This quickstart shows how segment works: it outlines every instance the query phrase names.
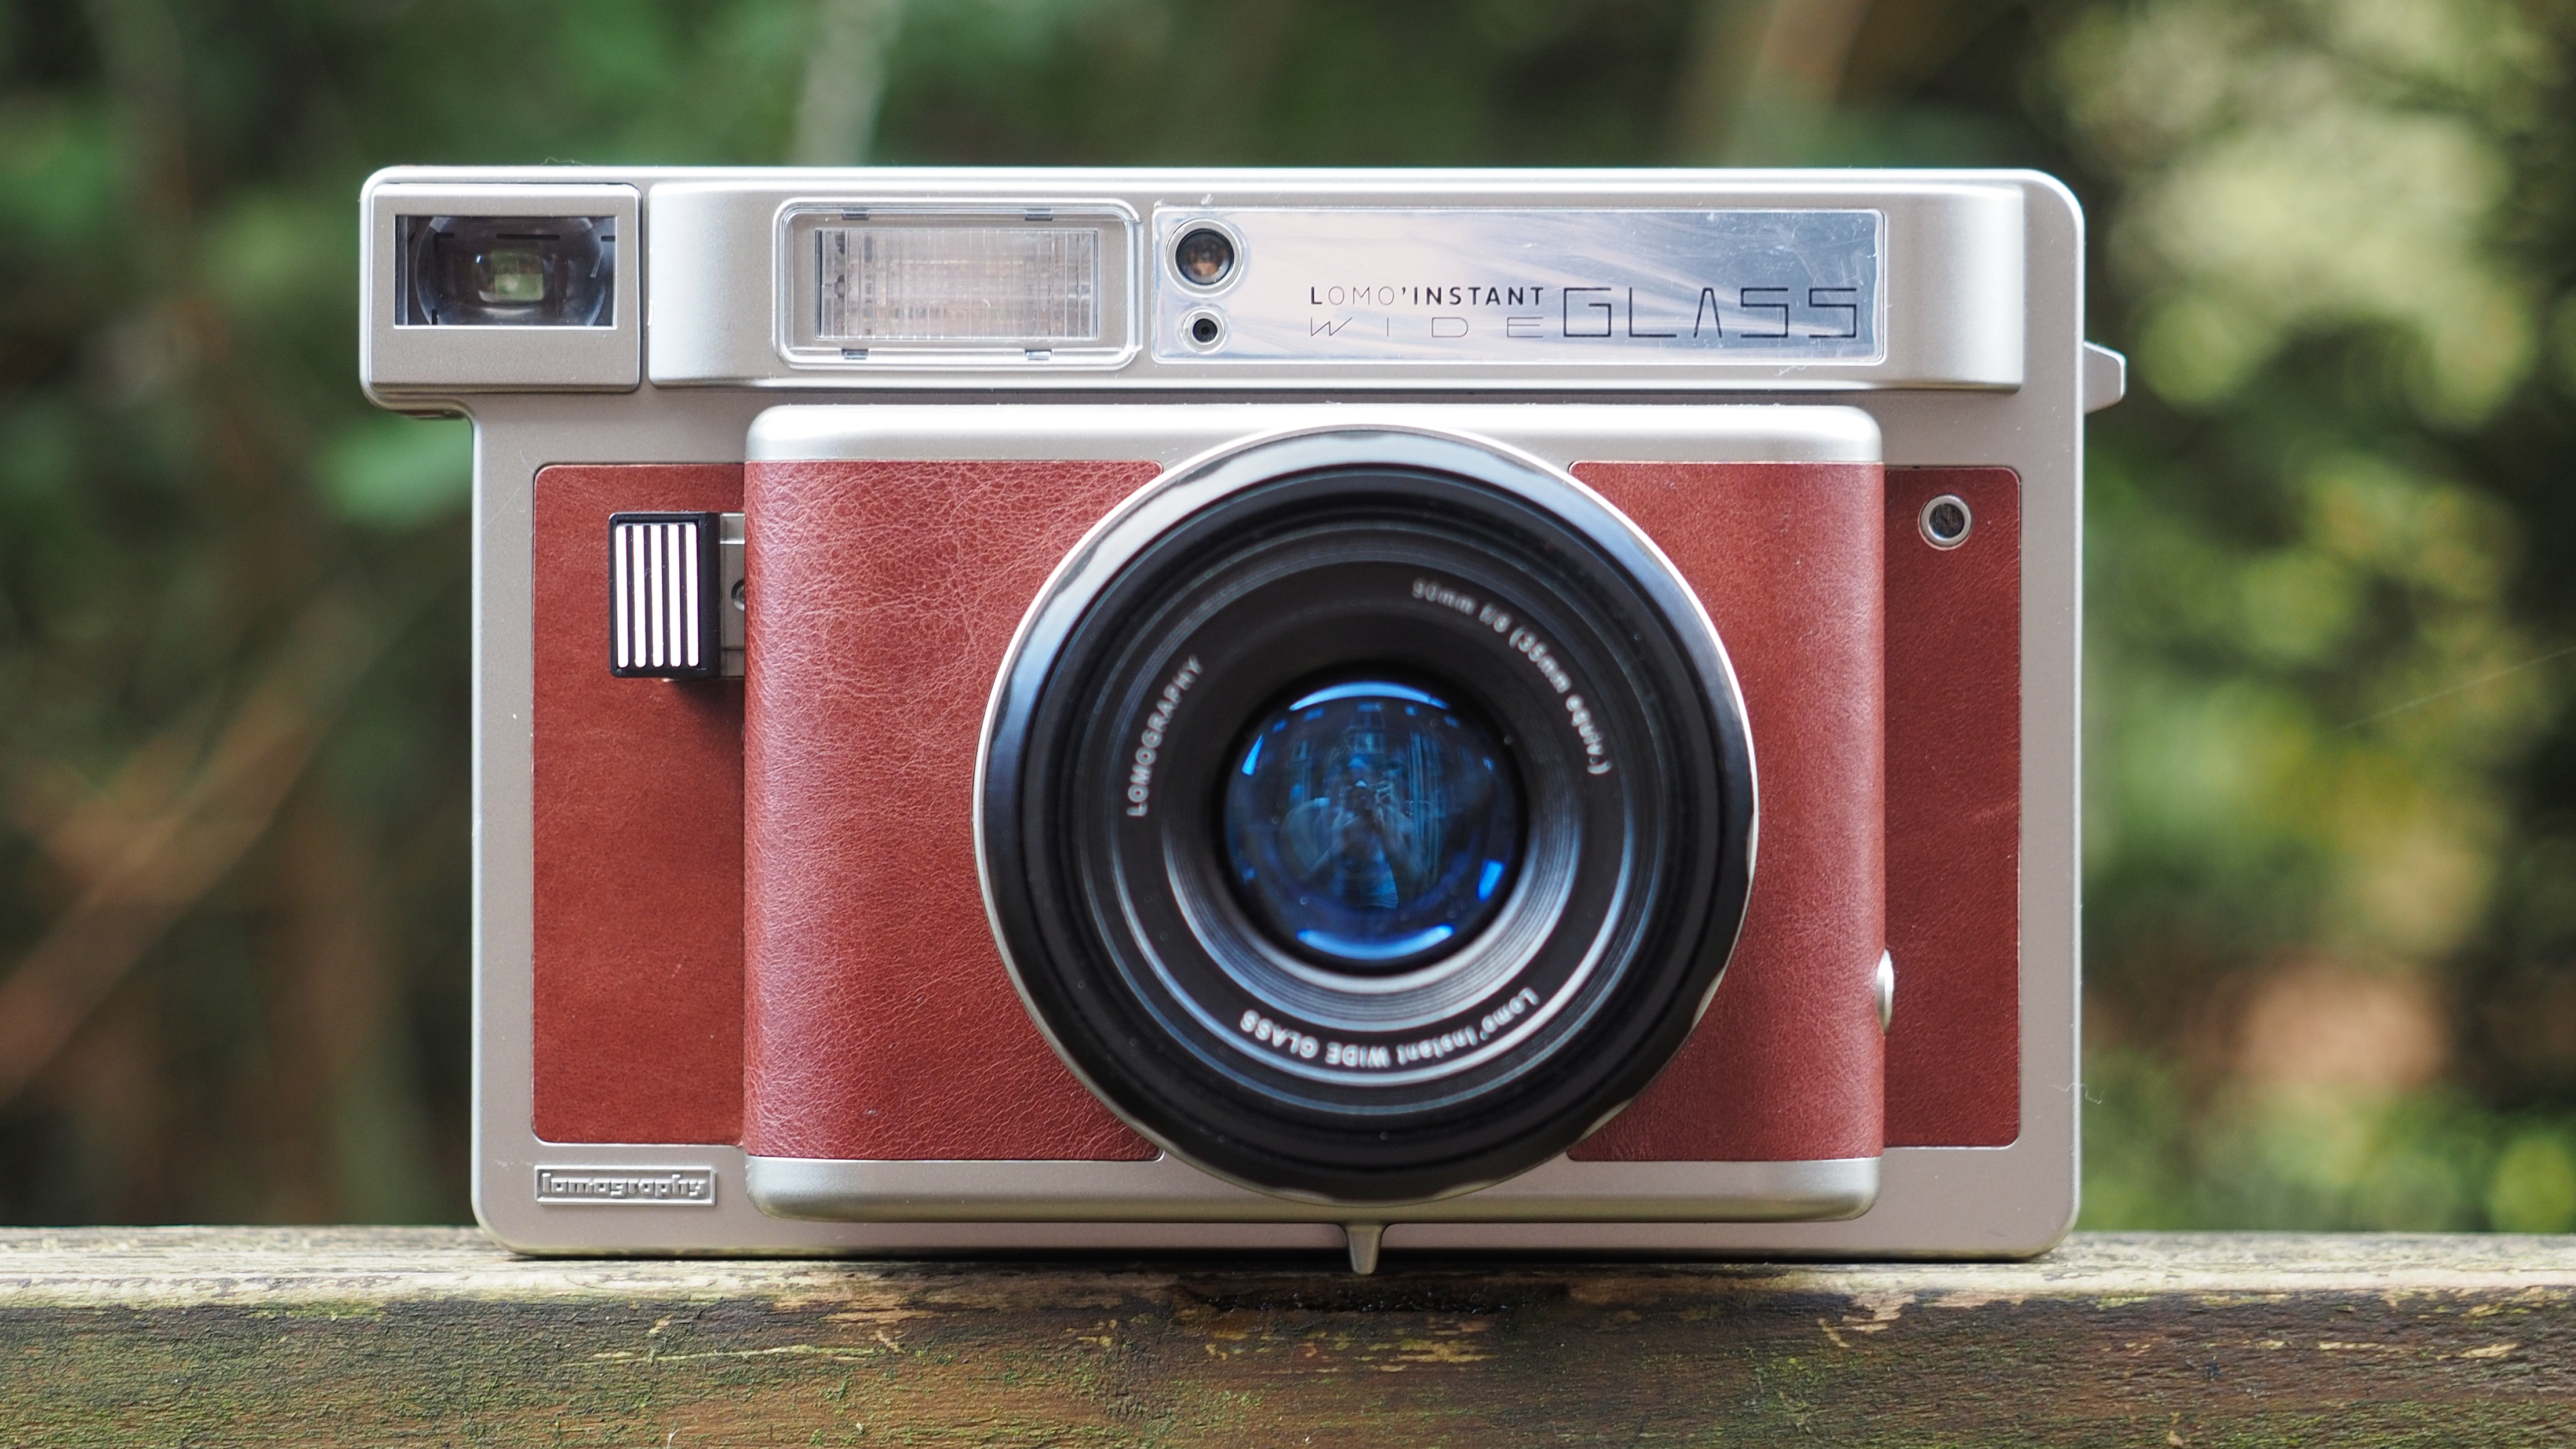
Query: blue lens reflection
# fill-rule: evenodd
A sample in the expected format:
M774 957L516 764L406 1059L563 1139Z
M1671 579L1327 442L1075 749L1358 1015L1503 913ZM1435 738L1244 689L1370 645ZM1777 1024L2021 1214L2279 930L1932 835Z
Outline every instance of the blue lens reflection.
M1313 954L1363 969L1400 963L1467 940L1499 904L1521 847L1521 815L1516 782L1497 740L1475 719L1419 687L1361 678L1309 691L1258 722L1228 773L1222 823L1229 865L1245 905L1279 940L1296 942Z
M1357 682L1326 687L1302 696L1287 707L1292 712L1312 705L1346 699L1376 698L1382 700L1389 698L1446 709L1446 704L1430 694L1403 686L1377 682Z

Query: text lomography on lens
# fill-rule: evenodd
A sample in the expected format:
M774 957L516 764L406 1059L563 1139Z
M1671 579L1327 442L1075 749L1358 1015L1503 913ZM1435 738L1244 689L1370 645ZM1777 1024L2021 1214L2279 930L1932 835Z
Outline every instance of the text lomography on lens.
M1329 966L1364 974L1397 970L1471 940L1506 896L1521 847L1521 795L1508 757L1494 735L1462 705L1424 689L1380 679L1362 679L1306 690L1258 725L1228 777L1223 810L1228 862L1242 901L1276 939Z

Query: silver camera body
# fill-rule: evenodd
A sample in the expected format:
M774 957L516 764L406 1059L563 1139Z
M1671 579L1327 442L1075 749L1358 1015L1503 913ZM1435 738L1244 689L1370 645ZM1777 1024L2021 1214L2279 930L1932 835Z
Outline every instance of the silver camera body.
M1025 1249L1451 1249L1794 1256L2017 1256L2045 1251L2072 1225L2076 1199L2082 420L2121 395L2121 359L2084 341L2082 212L2062 184L2030 172L392 168L363 189L362 381L383 407L474 420L475 1209L495 1238L525 1252L917 1253ZM1309 581L1303 639L1386 637L1228 684L1216 643L1173 646L1132 701L1112 687L1134 640L1071 652L1157 553L1302 479L1343 480L1297 508L1354 519L1412 484L1454 539L1349 543ZM1362 885L1261 892L1321 849L1255 792L1262 748L1334 710L1308 748L1408 798L1403 858ZM1240 879L1113 902L1131 845L1143 861L1201 851ZM1528 542L1529 570L1597 551L1608 583L1511 582L1499 543L1525 514L1573 542ZM1412 741L1410 776L1381 760L1388 708L1445 710L1449 682L1478 704ZM1495 837L1448 887L1393 885L1474 827ZM1084 1016L1126 980L1177 1045ZM1670 857L1606 843L1620 811L1669 810ZM1613 683L1628 607L1678 642ZM1422 1127L1421 1145L1376 1158L1336 1113ZM1494 740L1509 757L1497 806L1452 778ZM1205 983L1165 960L1174 933L1207 935ZM1289 511L1232 525L1242 550L1310 517ZM1585 817L1586 773L1631 791ZM1294 647L1243 623L1242 660Z

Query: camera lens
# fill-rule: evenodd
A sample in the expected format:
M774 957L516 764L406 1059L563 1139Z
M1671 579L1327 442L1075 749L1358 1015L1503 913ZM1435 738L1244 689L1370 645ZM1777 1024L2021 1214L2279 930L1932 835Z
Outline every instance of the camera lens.
M1224 232L1208 227L1199 227L1185 233L1174 246L1175 265L1183 279L1196 286L1213 287L1224 281L1234 268L1236 257L1233 241Z
M1222 841L1242 902L1272 937L1323 965L1362 974L1383 975L1467 942L1503 901L1521 848L1519 793L1508 751L1464 704L1400 682L1364 676L1307 690L1261 718L1225 780Z
M1032 1012L1068 1065L1122 1116L1182 1158L1235 1181L1305 1198L1358 1204L1429 1199L1500 1180L1559 1153L1640 1091L1686 1039L1729 953L1749 886L1753 810L1749 745L1724 652L1686 586L1634 528L1574 482L1463 439L1358 430L1270 440L1214 458L1155 486L1069 559L1034 605L995 689L977 806L982 872L1002 951Z

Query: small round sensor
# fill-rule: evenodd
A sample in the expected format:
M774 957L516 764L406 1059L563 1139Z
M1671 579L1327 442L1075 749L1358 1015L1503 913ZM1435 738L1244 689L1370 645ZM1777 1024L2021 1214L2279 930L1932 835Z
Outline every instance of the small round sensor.
M1186 232L1176 244L1174 254L1175 265L1182 278L1195 286L1212 287L1224 281L1234 269L1236 258L1234 243L1225 233L1210 227L1199 227Z
M1224 318L1213 308L1199 307L1183 315L1179 321L1180 339L1192 350L1203 353L1215 352L1223 345L1227 330Z
M1955 495L1945 494L1930 500L1918 514L1918 528L1925 541L1935 548L1945 550L1957 548L1967 540L1973 525L1973 516L1966 502Z

